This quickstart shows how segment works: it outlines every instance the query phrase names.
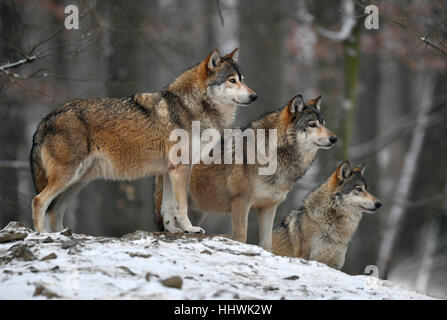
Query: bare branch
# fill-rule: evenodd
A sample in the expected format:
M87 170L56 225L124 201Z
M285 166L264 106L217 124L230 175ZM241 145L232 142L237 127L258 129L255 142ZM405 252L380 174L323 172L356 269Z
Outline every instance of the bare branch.
M407 31L416 38L423 43L431 47L440 53L444 55L447 55L447 51L441 48L429 40L427 36L425 36L420 32L411 26L402 19L398 19L379 12L379 16L395 24L403 29ZM364 6L359 0L354 0L357 5L363 8L365 8L365 4ZM444 20L441 24L447 22L447 20Z
M11 76L18 79L19 79L23 78L19 75L18 74L9 72L8 69L11 69L16 68L22 65L33 62L34 61L37 59L37 56L33 55L35 56L26 56L25 58L18 61L12 63L8 63L4 65L0 66L0 71L4 73L9 76Z
M221 25L224 26L224 19L220 5L220 0L216 0L216 5L217 9L220 19Z
M53 39L62 33L67 30L64 26L53 33L49 36L43 39L34 45L30 51L30 55L31 54L40 47L47 42ZM93 6L85 13L80 15L79 17L79 21L80 21L90 14L94 9L98 6L99 2Z
M67 30L64 27L54 32L49 36L43 39L34 45L31 49L28 54L22 53L19 49L14 47L16 51L21 53L24 57L24 58L15 62L11 63L7 63L0 66L0 72L2 72L9 77L15 79L24 80L30 78L30 76L25 76L15 73L8 71L10 69L16 68L21 66L27 64L31 63L39 59L46 57L46 56L38 53L34 54L34 52L44 44L53 39L59 35L63 32ZM97 7L98 3L93 6L85 13L80 16L80 20L87 16Z
M395 199L398 204L404 206L402 207L411 208L417 208L427 206L437 202L445 200L447 196L447 192L443 192L430 197L418 200L399 199Z

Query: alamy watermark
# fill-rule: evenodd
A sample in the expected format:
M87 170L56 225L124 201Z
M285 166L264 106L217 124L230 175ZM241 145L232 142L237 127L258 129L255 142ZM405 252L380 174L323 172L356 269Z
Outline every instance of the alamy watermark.
M364 11L367 15L365 19L364 24L365 28L369 30L374 29L376 30L379 29L379 10L377 6L373 5L370 5L366 6Z
M382 286L382 283L379 277L379 268L375 265L367 265L364 270L364 273L369 275L366 285L371 289L376 290Z
M240 129L224 129L223 146L224 151L223 160L223 164L233 164L233 157L235 164L257 164L263 166L258 169L259 175L271 175L275 173L277 168L277 129L256 129L247 128L243 131ZM200 127L200 121L192 121L191 139L188 131L181 129L175 129L170 133L169 140L177 143L172 146L169 152L169 159L174 164L198 164L202 162L205 164L222 164L222 138L220 133L217 129L211 128L204 130L201 134ZM268 145L266 148L266 137L268 140Z
M365 19L364 24L365 28L369 30L374 29L376 30L379 29L379 10L377 6L373 5L367 5L364 9L364 13L367 15ZM69 15L65 18L64 25L67 30L74 30L72 29L79 30L79 8L75 5L71 4L66 6L64 12Z
M79 28L79 10L77 6L75 5L69 5L65 7L64 13L68 14L68 16L66 17L64 22L65 28L69 30L74 29L78 30Z

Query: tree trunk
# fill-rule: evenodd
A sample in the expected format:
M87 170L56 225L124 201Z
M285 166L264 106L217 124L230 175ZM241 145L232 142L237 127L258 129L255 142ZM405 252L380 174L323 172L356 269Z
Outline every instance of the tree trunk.
M383 235L383 238L378 253L377 264L381 276L386 279L389 271L389 265L395 241L399 231L401 220L405 213L405 203L408 199L415 175L417 167L417 163L422 149L427 123L427 115L432 106L434 86L434 79L432 74L426 74L422 86L420 97L417 120L414 130L409 149L404 160L404 163L398 183L397 183L393 206L391 207Z
M360 41L362 24L358 21L352 31L352 35L348 39L343 42L344 52L344 99L343 103L344 113L343 120L338 131L341 145L338 149L340 153L340 159L347 160L349 155L348 153L351 142L354 121L357 108L357 88L359 75L360 55Z
M7 96L2 94L0 96L0 121L2 124L0 128L0 160L17 160L19 151L21 147L25 142L24 135L25 122L23 116L23 110L16 107L20 102L20 97ZM0 6L0 63L12 62L24 58L13 48L20 48L22 39L23 28L23 24L20 12L20 8L10 1L1 1ZM0 205L1 209L0 220L0 229L11 220L18 220L17 217L22 200L18 194L19 174L18 169L6 168L0 168ZM11 85L5 75L1 73L0 84L0 88L6 87Z

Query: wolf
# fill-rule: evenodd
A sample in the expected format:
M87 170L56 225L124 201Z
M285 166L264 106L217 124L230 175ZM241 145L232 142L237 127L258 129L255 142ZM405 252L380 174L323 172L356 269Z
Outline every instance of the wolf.
M238 106L247 105L256 100L257 94L244 83L244 75L237 61L238 52L237 48L223 57L214 49L202 62L184 72L163 90L156 93L141 93L119 98L94 98L73 100L58 108L43 118L34 134L30 158L32 176L37 196L32 199L32 212L34 225L36 232L47 232L48 227L44 221L47 214L50 227L53 232L61 230L64 212L69 201L91 180L101 178L113 180L130 180L155 175L162 175L164 184L163 204L161 212L165 220L165 226L168 231L197 233L204 232L202 228L193 226L187 217L187 189L190 170L190 164L172 163L169 151L174 142L169 139L170 132L175 129L191 130L192 120L200 121L202 129L211 128L221 131L232 123Z
M342 269L348 245L362 218L362 212L375 213L382 205L380 201L368 191L367 183L364 176L365 166L360 164L352 170L349 161L343 161L329 178L319 187L305 198L303 207L288 214L281 223L273 229L273 253L278 255L303 258L309 260L316 260L336 269Z
M312 163L319 149L329 149L336 143L337 138L326 126L320 110L322 96L305 103L301 94L290 99L287 105L274 112L268 113L247 127L253 129L277 129L277 165L275 173L271 175L258 175L259 163L251 164L207 164L201 163L194 166L191 172L189 200L191 208L203 216L208 213L232 213L233 239L243 242L247 240L247 222L250 209L256 209L259 222L259 245L271 252L272 242L272 229L277 207L284 200L296 181L302 176ZM155 212L155 220L159 230L163 228L162 218L159 213L164 190L162 178L156 177L154 196Z

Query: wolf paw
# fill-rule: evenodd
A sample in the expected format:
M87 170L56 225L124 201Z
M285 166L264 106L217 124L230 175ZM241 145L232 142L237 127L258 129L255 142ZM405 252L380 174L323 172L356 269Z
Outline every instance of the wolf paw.
M200 227L196 227L192 226L191 227L184 230L185 233L191 233L200 234L204 234L206 233L205 230Z

